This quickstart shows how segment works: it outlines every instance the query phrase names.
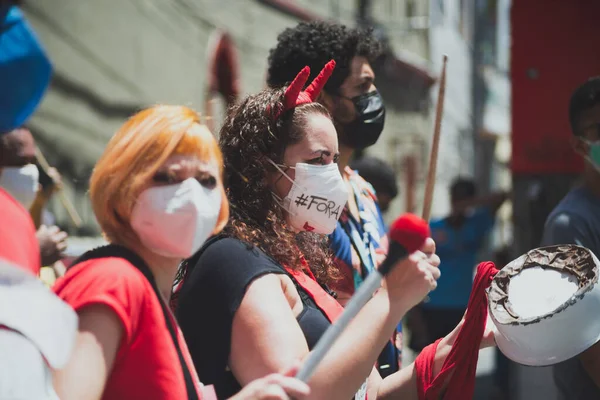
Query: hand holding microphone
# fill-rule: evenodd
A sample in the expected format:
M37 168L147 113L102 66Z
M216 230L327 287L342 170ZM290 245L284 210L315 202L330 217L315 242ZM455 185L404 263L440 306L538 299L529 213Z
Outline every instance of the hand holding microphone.
M392 304L397 304L407 311L422 301L430 291L434 290L437 286L437 280L440 276L440 271L438 267L440 263L440 259L435 253L435 243L432 238L427 238L420 250L413 253L407 258L398 260L384 280L383 287L388 293Z
M361 309L381 286L382 280L386 276L386 283L384 288L388 293L393 304L403 305L407 310L419 302L431 290L435 287L439 272L437 268L440 259L434 254L435 245L430 238L430 230L427 222L413 214L404 214L393 223L389 232L390 244L387 258L382 262L377 270L369 274L350 300L341 316L327 330L307 358L296 377L304 382L308 381L333 344Z

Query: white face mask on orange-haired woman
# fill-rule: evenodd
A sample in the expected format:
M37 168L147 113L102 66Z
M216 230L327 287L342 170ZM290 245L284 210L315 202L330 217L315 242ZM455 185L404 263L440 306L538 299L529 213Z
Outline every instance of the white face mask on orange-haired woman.
M155 253L163 256L177 258L188 258L201 248L214 229L219 216L221 204L221 192L217 188L204 186L194 178L189 178L181 182L174 184L150 187L142 192L138 198L131 215L131 226L138 236L143 245Z

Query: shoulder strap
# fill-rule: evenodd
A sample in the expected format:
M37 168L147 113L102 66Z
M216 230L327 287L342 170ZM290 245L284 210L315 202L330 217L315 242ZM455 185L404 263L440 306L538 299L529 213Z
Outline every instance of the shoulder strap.
M321 286L318 282L299 270L293 270L289 268L285 268L287 272L291 275L293 279L302 289L305 292L309 295L316 305L326 316L332 324L343 312L343 307L326 291Z
M139 270L144 275L151 285L160 304L167 327L176 350L183 373L185 382L188 400L198 400L199 398L195 384L180 347L176 329L171 320L167 307L161 297L160 292L156 284L153 274L142 258L132 251L124 247L116 245L109 245L100 247L87 252L77 259L73 265L96 258L113 257L123 258L129 262Z

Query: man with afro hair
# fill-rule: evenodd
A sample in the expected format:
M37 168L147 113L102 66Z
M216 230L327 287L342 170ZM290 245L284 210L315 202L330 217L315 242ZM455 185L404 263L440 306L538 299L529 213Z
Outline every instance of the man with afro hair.
M284 30L278 37L276 46L270 51L267 82L270 87L281 87L290 83L305 66L310 66L311 77L306 81L310 83L328 61L335 60L336 66L318 99L328 110L334 122L338 135L340 155L337 162L349 192L348 202L330 239L331 246L342 277L333 288L338 295L338 300L343 306L369 273L374 270L385 257L388 246L385 227L374 188L348 166L355 151L367 148L377 141L383 129L385 118L385 110L382 99L374 84L375 76L372 65L381 54L382 48L370 29L350 28L340 24L320 21L316 22L301 22L295 27ZM401 327L399 323L397 332L380 355L378 362L378 368L383 378L399 370L402 346Z

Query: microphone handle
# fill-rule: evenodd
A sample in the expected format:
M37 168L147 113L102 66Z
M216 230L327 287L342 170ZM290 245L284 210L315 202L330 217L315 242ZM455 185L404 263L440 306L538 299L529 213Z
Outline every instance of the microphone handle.
M377 269L369 274L347 304L343 312L340 316L326 331L309 354L296 376L296 378L307 383L314 373L317 367L337 339L366 303L371 299L373 295L381 286L383 276Z

